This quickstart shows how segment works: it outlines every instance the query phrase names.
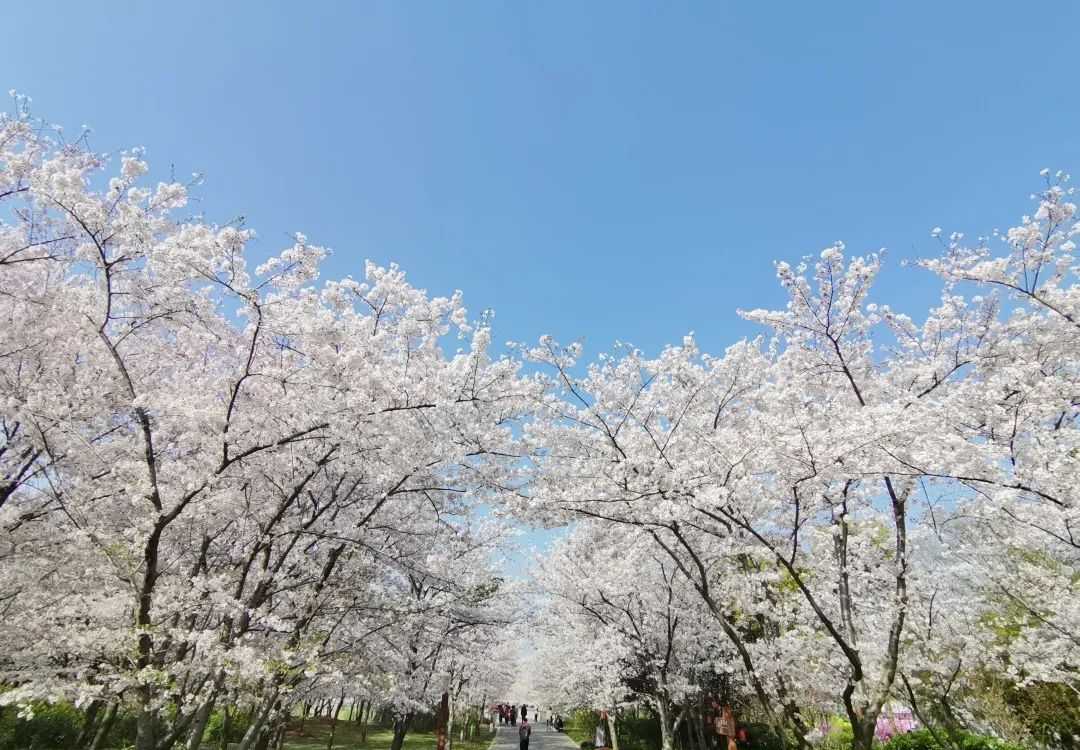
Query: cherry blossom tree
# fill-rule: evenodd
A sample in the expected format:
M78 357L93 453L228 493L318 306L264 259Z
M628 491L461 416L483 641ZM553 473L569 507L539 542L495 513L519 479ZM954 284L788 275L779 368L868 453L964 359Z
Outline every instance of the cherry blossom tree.
M284 251L249 268L251 229L187 214L193 182L153 181L142 150L102 156L32 117L18 98L15 114L0 118L0 616L2 703L31 708L35 700L69 700L86 712L81 747L99 748L122 711L137 715L137 750L198 749L214 710L239 708L249 719L242 750L278 744L297 703L361 701L392 713L399 750L414 717L448 693L454 724L510 688L515 670L512 644L530 592L501 578L497 566L512 516L576 527L538 568L544 659L532 679L552 704L614 706L629 695L655 708L668 750L704 671L728 674L787 739L804 748L818 733L818 714L841 710L853 727L853 749L867 750L889 701L907 700L944 739L981 721L972 688L989 672L1015 686L1054 684L1078 695L1080 519L1074 479L1080 471L1080 290L1074 240L1079 230L1066 174L1049 175L1021 225L973 242L935 230L943 251L917 264L944 287L933 309L908 314L873 296L884 254L849 255L841 243L776 270L786 305L741 313L764 333L711 356L691 336L651 357L627 345L584 364L581 346L547 338L508 357L493 354L489 318L470 319L460 293L438 298L410 284L400 268L367 263L361 279L319 280L327 251L299 233Z
M995 259L986 243L966 250L955 236L944 258L922 263L948 281L940 303L919 323L868 296L883 263L880 253L848 259L841 244L828 248L815 260L776 266L789 302L784 310L753 310L743 315L772 329L769 341L742 342L718 358L700 353L692 337L651 359L627 346L578 373L579 345L563 347L546 338L523 355L548 370L547 392L526 432L537 467L530 488L532 501L553 519L586 518L646 532L692 583L736 654L764 713L784 722L799 744L810 734L807 710L816 704L841 706L854 729L854 748L869 748L882 707L897 693L906 645L917 639L909 613L933 599L933 572L944 555L966 561L972 584L957 595L980 618L1019 610L1019 635L1007 641L1016 680L1042 678L1073 685L1076 509L1068 480L1076 458L1076 294L1071 203L1063 186L1051 182L1034 217L1004 236L1009 255ZM1002 288L1011 296L958 294L962 283ZM713 568L718 557L738 564Z
M717 647L711 633L709 619L697 596L672 560L656 547L647 534L631 533L592 520L579 523L570 536L557 545L538 567L535 576L550 603L541 612L541 627L549 631L548 642L555 650L540 657L557 669L556 690L548 690L550 703L588 706L613 710L630 697L645 701L656 713L660 723L662 748L672 750L676 733L688 713L687 700L699 692L693 674L707 669L728 670L731 654Z
M425 580L446 563L429 552L467 547L472 506L516 471L512 423L525 403L515 361L490 357L488 323L471 324L459 296L434 298L408 284L399 268L367 265L364 282L346 279L315 286L325 251L298 234L293 245L250 272L244 256L250 230L180 217L190 187L173 182L142 187L148 167L140 151L121 155L119 173L102 183L109 159L49 137L26 115L0 121L0 199L7 222L0 228L2 426L3 631L5 680L17 686L3 701L69 698L105 720L122 703L138 711L138 749L167 748L184 736L194 748L219 696L249 701L254 715L243 749L266 743L267 728L289 707L292 693L324 667L334 670L333 650L371 637L386 620L371 608L392 589L388 574ZM418 616L432 622L452 618L466 592L431 602ZM450 357L443 350L455 336L465 344Z
M948 454L923 456L906 468L941 484L958 484L966 490L961 511L974 522L958 552L977 574L986 600L995 602L999 613L1013 612L1020 627L1016 638L1008 643L1011 672L1020 680L1045 680L1079 687L1074 667L1080 658L1080 613L1074 572L1080 562L1080 510L1074 478L1080 468L1080 408L1077 354L1080 350L1080 300L1074 239L1079 231L1067 175L1044 172L1045 189L1035 197L1037 210L1016 227L968 246L957 232L947 240L943 257L921 263L944 278L950 290L973 286L1002 312L995 324L995 344L991 356L970 362L964 389L952 405L952 418L944 426L950 438Z

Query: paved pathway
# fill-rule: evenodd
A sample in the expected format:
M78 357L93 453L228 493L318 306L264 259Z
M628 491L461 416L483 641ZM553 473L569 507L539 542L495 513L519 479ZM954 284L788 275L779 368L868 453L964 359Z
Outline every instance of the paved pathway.
M532 733L529 745L529 750L578 750L577 746L567 735L548 728L542 723L532 725ZM490 750L519 750L519 737L518 732L519 726L498 726L496 736Z

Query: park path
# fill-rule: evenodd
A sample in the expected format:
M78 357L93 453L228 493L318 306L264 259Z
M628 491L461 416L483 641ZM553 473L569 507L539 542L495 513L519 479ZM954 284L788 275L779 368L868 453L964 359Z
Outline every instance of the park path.
M577 746L566 734L547 728L543 723L532 725L532 733L528 750L578 750ZM490 750L519 750L518 726L499 726Z

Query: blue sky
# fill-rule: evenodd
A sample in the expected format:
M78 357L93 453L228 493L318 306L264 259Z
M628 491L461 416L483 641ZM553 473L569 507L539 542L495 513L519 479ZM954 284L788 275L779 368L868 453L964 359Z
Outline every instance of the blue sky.
M89 123L98 151L144 145L159 174L206 172L200 207L214 221L244 215L261 237L252 249L257 258L278 251L297 229L335 250L326 275L361 274L364 259L402 264L414 282L442 295L462 288L473 311L495 308L497 339L532 340L544 332L565 340L584 337L590 355L622 339L652 352L694 329L706 351L717 351L756 330L736 317L735 309L783 304L771 271L773 259L794 260L841 239L856 253L888 246L892 258L878 298L917 316L937 294L933 279L898 260L935 252L928 230L935 225L976 234L1018 220L1043 168L1080 167L1080 134L1072 36L1080 16L1080 5L976 2L699 3L563 2L308 2L36 2L5 5L0 84L34 97L34 112L73 131Z
M1058 4L1050 12L1020 3L737 3L314 2L56 3L40 1L5 6L0 84L33 96L35 112L72 130L89 123L100 151L144 144L157 169L207 173L201 206L209 218L225 221L241 213L259 233L256 256L278 251L296 229L335 250L328 275L360 274L364 258L401 264L415 282L438 294L462 288L472 309L495 308L497 339L532 340L545 331L567 340L583 336L591 353L624 339L652 351L694 329L706 350L716 351L755 329L737 318L734 309L779 304L771 262L816 252L839 238L854 252L888 246L892 259L880 296L914 313L937 293L930 277L899 267L898 260L935 251L927 230L936 225L976 233L1017 220L1042 167L1076 168L1080 160L1071 30L1077 28L1080 5Z

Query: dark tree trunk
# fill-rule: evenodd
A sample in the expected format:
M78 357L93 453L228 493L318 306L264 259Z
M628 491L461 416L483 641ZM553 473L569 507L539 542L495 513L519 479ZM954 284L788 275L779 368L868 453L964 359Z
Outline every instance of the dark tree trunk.
M437 736L436 746L437 750L447 750L447 743L449 728L449 700L448 693L444 692L442 695L440 705L437 714L437 724L436 728Z
M362 716L361 727L361 743L366 745L368 733L368 730L372 716L373 710L373 705L370 699L367 703L366 712L362 704L361 712Z
M329 736L327 746L327 750L333 750L333 746L336 733L336 729L340 712L344 701L344 695L342 695L337 704L331 717L331 723Z
M389 750L402 750L405 737L411 725L413 717L411 713L401 717L397 718L394 723L393 730L393 739Z
M97 724L98 717L104 702L95 699L88 707L84 715L84 720L75 744L76 747L83 748L88 744L94 735Z

